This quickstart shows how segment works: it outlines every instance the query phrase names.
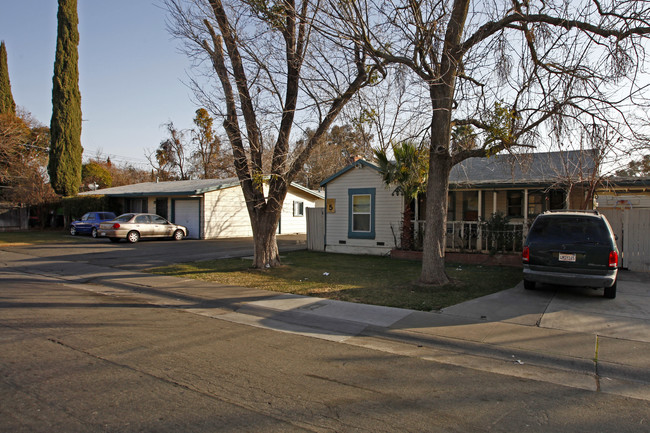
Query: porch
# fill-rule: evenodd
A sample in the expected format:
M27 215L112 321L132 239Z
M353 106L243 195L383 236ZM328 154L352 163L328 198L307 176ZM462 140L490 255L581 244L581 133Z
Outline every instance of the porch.
M492 186L488 188L467 189L463 188L450 189L448 197L446 251L451 252L501 253L517 253L521 251L530 225L536 216L544 211L577 208L584 198L584 192L575 187L569 194L565 189L555 188L526 187L514 188L496 188ZM416 245L422 238L425 220L425 194L412 202L412 212L418 218L413 220Z

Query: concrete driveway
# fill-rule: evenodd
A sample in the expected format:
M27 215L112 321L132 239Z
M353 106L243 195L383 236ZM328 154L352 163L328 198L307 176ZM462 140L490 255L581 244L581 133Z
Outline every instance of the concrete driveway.
M650 342L650 274L622 270L619 274L617 297L613 299L604 299L602 289L573 288L544 285L533 291L524 290L522 282L514 288L443 309L444 314L475 320L505 322L551 329L594 334L614 338Z

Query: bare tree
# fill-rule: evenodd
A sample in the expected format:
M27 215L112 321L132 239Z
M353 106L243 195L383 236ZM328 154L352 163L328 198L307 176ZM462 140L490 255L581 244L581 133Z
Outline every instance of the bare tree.
M296 180L311 189L318 189L321 182L339 170L344 168L358 158L369 160L373 158L372 148L370 144L371 136L361 125L357 126L346 124L341 126L337 125L333 126L322 141L312 149L310 158L306 161ZM309 142L310 137L314 131L308 129L303 138L296 143L299 148Z
M153 151L145 151L145 156L154 170L158 178L164 180L185 180L189 179L191 170L189 158L191 151L186 137L187 133L185 130L180 130L175 127L172 121L170 121L164 125L169 136L161 142L158 148Z
M194 145L192 153L193 172L203 179L226 177L234 176L234 169L232 161L232 157L228 156L222 146L221 140L214 130L213 125L214 120L205 108L201 108L196 111L196 115L194 119L195 128L190 131Z
M280 262L275 234L289 185L302 168L314 147L321 141L341 110L359 90L368 83L374 72L366 63L366 56L356 41L345 38L335 32L325 32L315 23L326 18L320 1L302 0L287 0L270 2L253 0L196 0L185 2L178 0L165 0L171 16L170 28L175 35L185 40L188 54L212 67L207 76L218 79L214 89L195 79L196 97L216 116L221 119L233 151L235 168L245 198L254 236L254 266L258 268L279 266ZM292 132L298 123L304 132L310 124L314 132L298 152L292 152ZM273 142L269 168L264 167L265 142Z
M448 180L451 167L469 157L488 156L520 147L534 148L542 145L551 133L562 134L577 127L596 124L608 125L616 131L632 133L625 111L631 105L645 105L642 90L635 80L641 72L645 58L644 44L650 31L650 2L643 0L547 0L543 1L495 0L476 1L466 0L361 0L352 2L338 2L337 15L350 39L361 41L371 56L411 72L403 77L414 96L412 110L428 117L428 127L424 135L431 141L427 195L422 282L437 285L448 282L444 267ZM452 140L452 129L469 125L473 127L471 145L455 146Z

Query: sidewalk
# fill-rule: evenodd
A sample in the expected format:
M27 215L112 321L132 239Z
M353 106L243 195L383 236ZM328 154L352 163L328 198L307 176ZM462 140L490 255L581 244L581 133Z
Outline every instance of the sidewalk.
M548 291L525 292L521 286L451 307L439 312L425 312L344 302L265 291L99 266L45 259L35 263L32 257L2 251L5 269L58 278L73 287L106 295L135 297L151 304L243 324L299 334L373 349L481 370L591 390L650 400L650 331L650 315L642 308L635 314L623 313L617 308L626 303L646 305L648 294L646 276L632 276L619 282L619 298L613 301L598 297L585 298L585 310L578 313L568 306L567 295ZM603 317L603 311L610 311L610 317Z

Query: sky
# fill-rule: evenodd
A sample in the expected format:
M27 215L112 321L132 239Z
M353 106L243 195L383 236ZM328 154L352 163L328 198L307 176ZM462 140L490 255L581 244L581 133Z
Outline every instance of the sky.
M82 101L82 141L84 161L100 152L118 164L129 163L139 168L150 168L144 153L156 149L165 136L163 124L172 121L179 129L190 128L197 106L193 103L192 92L184 83L188 81L191 61L179 51L180 41L173 39L166 28L166 12L157 0L78 0L79 28L79 82ZM39 121L49 127L51 115L52 80L57 30L57 0L0 0L0 39L6 43L9 74L13 96L17 105L30 112Z

